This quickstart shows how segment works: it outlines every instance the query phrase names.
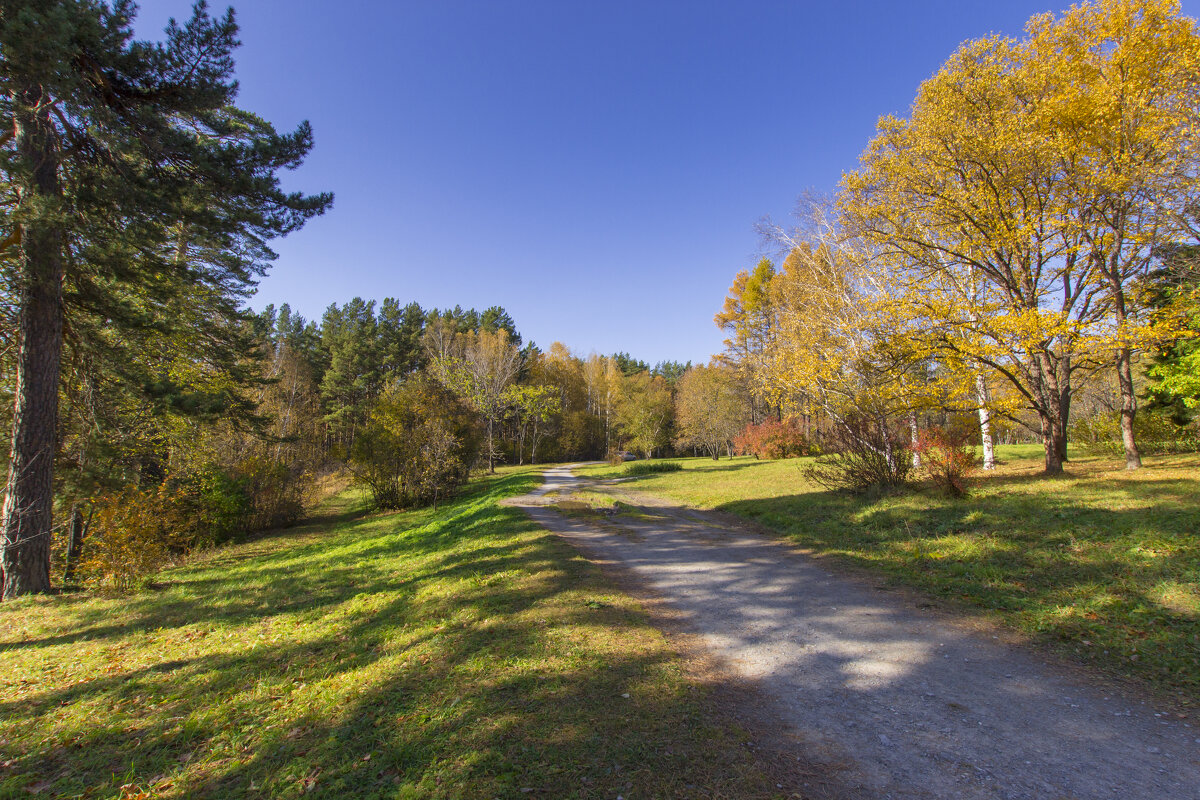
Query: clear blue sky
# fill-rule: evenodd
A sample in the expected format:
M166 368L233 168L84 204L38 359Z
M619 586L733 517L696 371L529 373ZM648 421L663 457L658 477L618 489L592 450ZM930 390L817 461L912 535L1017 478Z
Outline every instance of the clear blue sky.
M558 339L580 353L625 351L650 362L666 359L706 361L723 339L712 320L736 271L753 266L762 253L754 225L764 215L786 222L801 192L830 192L872 136L879 115L906 112L919 84L964 40L994 32L1018 34L1031 14L1068 6L1067 0L931 0L839 2L700 2L521 0L389 2L382 0L234 0L243 46L238 53L239 103L287 130L305 118L314 125L316 145L305 166L285 179L290 187L336 193L333 211L276 245L280 257L252 304L288 303L312 320L331 302L392 296L427 307L503 305L524 335L545 348ZM169 16L188 17L187 0L143 0L137 24L141 38L158 38ZM1196 16L1200 0L1188 0L1184 12Z

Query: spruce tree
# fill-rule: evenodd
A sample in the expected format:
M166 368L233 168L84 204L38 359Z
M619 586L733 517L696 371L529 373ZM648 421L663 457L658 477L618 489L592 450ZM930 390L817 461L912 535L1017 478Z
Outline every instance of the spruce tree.
M206 357L231 358L238 345L230 320L273 256L266 242L294 230L330 205L331 196L282 192L277 172L299 165L313 144L309 124L279 135L267 121L234 106L238 84L232 79L237 30L232 11L213 18L201 0L183 26L171 20L161 44L134 40L131 25L136 6L128 0L0 0L0 117L7 122L0 138L0 179L10 202L0 214L0 262L15 292L17 353L11 448L2 522L3 598L49 590L49 547L60 372L65 330L84 332L99 320L109 327L144 330L172 326L175 311L194 309L190 324L210 326L213 337L191 337Z

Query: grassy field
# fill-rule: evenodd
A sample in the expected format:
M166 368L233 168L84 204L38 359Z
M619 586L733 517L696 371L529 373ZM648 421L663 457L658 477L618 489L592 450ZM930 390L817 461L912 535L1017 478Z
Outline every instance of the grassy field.
M1176 694L1182 703L1200 702L1200 456L1147 457L1145 469L1128 474L1120 461L1079 456L1068 464L1065 477L1041 477L1041 446L1000 447L1002 466L978 480L969 498L953 501L926 487L910 493L871 499L829 492L805 481L802 459L777 461L684 459L685 471L637 478L628 487L676 499L687 506L728 511L758 522L813 550L886 574L912 587L994 612L1003 622L1107 670L1147 680ZM580 471L593 476L622 476L624 467L593 467Z
M349 498L306 526L195 559L189 566L159 575L155 588L127 597L57 596L4 603L0 612L0 797L178 798L182 797L525 798L770 797L776 790L741 742L744 735L712 713L709 692L688 679L679 659L630 598L613 590L595 569L517 510L496 506L497 498L525 491L539 480L528 468L478 483L459 502L441 509L365 516Z

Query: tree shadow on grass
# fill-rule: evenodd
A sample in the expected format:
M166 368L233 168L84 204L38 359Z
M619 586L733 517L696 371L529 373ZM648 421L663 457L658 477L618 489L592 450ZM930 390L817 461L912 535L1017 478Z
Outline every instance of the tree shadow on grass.
M0 795L38 788L58 796L117 796L121 784L173 784L171 791L191 797L348 796L521 797L529 787L552 796L612 797L635 786L656 788L654 794L684 797L715 789L735 797L755 783L737 747L720 745L731 734L709 729L700 701L673 676L672 656L626 608L585 603L591 593L608 591L595 570L515 509L496 508L478 494L451 510L360 521L326 543L304 545L225 565L226 577L210 564L183 575L165 591L81 610L73 630L7 647L43 649L56 666L20 696L0 702L6 730L0 737ZM80 681L55 680L55 671L76 657L86 662L104 656L110 665ZM108 626L95 625L107 613L120 616Z
M338 564L332 554L343 552L356 558L413 558L439 551L457 538L489 522L491 513L486 505L444 519L433 531L409 530L440 520L441 508L429 508L414 512L370 515L368 509L358 508L334 515L342 523L331 537L311 538L320 525L308 524L217 553L202 554L192 566L162 574L162 590L140 593L101 604L82 594L56 601L78 605L72 629L48 636L0 642L0 652L26 648L125 636L134 631L148 631L191 624L245 624L280 613L319 612L322 608L341 601L348 570L357 575L358 566ZM536 486L537 476L517 475L482 482L463 495L462 504L481 500L497 490L507 494ZM382 584L376 579L359 591L378 591ZM389 532L398 519L402 530Z

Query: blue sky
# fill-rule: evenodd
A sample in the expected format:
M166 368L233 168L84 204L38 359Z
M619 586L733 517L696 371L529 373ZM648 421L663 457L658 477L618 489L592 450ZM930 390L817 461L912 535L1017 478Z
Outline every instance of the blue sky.
M918 87L962 41L993 32L1019 34L1028 16L1068 5L1010 0L863 0L859 2L599 2L499 0L396 2L377 0L234 1L243 43L237 57L241 104L287 130L305 118L314 125L316 145L304 167L286 177L288 187L336 193L333 211L275 245L280 257L252 304L285 303L315 319L330 302L391 296L427 307L503 305L526 337L545 347L559 339L579 353L626 351L651 363L665 359L703 361L721 349L722 336L711 322L736 271L753 266L763 252L754 224L766 215L786 223L801 192L830 192L867 143L881 114L905 113ZM143 0L138 35L157 39L169 16L187 17L189 1ZM1183 10L1195 17L1200 0L1188 0Z

